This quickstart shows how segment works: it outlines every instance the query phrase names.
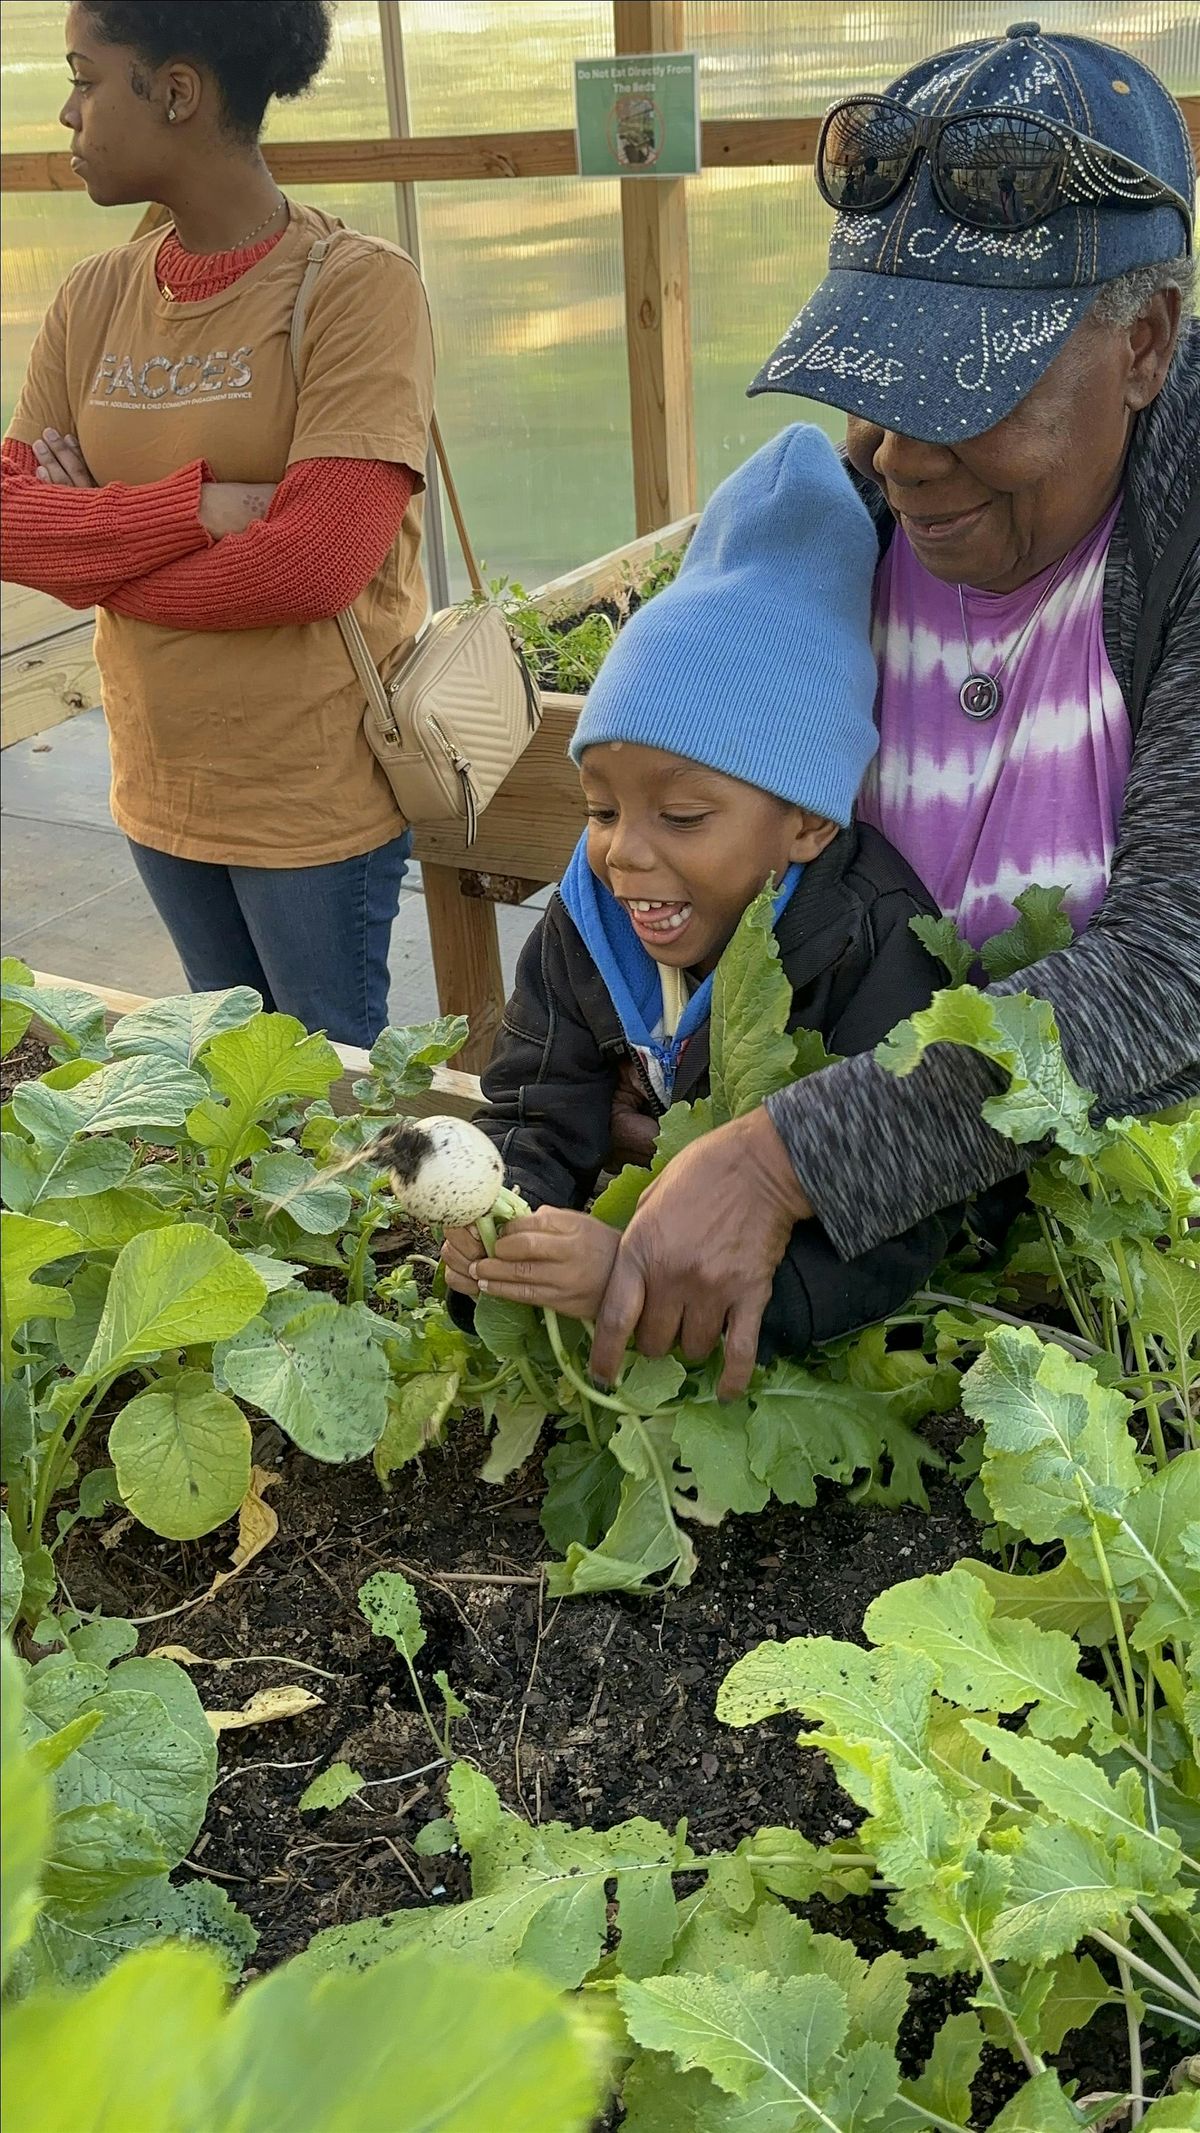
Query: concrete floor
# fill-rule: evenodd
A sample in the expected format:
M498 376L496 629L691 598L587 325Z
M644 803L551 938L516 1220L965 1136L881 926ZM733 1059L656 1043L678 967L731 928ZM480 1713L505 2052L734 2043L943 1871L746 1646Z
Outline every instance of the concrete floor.
M97 708L4 751L0 771L2 901L0 927L3 949L44 973L158 997L184 990L177 954L134 868L124 838L112 823L108 805L109 771L107 737L102 714ZM431 1019L438 1011L419 865L408 872L392 937L390 1019L394 1025ZM497 908L505 980L511 985L516 957L548 891L527 906Z

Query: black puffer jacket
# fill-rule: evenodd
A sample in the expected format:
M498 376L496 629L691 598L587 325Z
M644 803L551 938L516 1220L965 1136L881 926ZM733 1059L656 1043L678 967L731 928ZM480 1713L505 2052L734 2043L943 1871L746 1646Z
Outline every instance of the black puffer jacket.
M558 895L523 950L497 1046L482 1081L487 1104L475 1119L503 1154L509 1180L532 1203L583 1207L593 1192L609 1147L611 1108L618 1068L630 1052L606 986ZM818 1030L830 1050L846 1056L868 1051L901 1020L927 1004L944 977L908 927L911 916L935 909L916 876L876 831L855 827L841 832L806 872L776 927L782 965L793 988L792 1027ZM890 1242L847 1262L839 1257L817 1223L800 1224L778 1275L764 1329L765 1351L801 1355L810 1345L879 1318L900 1306L942 1257L960 1222L958 1209L929 1217ZM694 1035L680 1062L674 1095L686 1100L707 1092L709 1059L707 1028Z

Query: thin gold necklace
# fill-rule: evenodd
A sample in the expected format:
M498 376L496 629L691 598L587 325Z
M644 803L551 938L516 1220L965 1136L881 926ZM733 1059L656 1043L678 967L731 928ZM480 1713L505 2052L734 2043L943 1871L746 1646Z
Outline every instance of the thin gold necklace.
M281 209L288 210L287 196L281 195L275 206L263 220L231 246L223 248L226 252L237 252L243 249L275 220ZM185 300L164 282L160 281L160 290L163 297L172 302ZM173 223L166 234L179 241L176 227ZM204 255L189 254L195 257Z

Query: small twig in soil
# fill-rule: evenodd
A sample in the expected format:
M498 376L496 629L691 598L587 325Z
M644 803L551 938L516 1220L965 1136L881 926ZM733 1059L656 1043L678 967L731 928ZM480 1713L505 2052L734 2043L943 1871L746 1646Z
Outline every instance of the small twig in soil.
M533 1820L524 1794L521 1754L529 1697L537 1674L542 1646L546 1632L544 1622L544 1605L545 1583L543 1570L538 1579L537 1621L535 1642L530 1669L522 1700L514 1747L515 1790L520 1806L527 1819ZM558 1607L550 1625L557 1619Z
M384 1785L404 1783L446 1766L448 1759L443 1756L420 1767L394 1776L365 1781L359 1790L365 1790Z
M222 1670L240 1664L253 1664L276 1663L312 1673L333 1681L344 1680L346 1676L333 1673L289 1655L275 1654L235 1655L214 1656L195 1654L185 1663L189 1665L208 1665ZM146 1656L153 1657L159 1655L154 1650Z
M605 1685L605 1675L602 1665L598 1673L596 1689L584 1723L585 1727L590 1725L595 1717ZM597 1655L598 1662L602 1661L617 1627L620 1617L614 1613Z
M318 1560L316 1552L301 1551L300 1559L307 1567L312 1569L328 1587L341 1605L345 1604L346 1596L333 1579L324 1569Z
M307 1760L294 1762L264 1761L238 1766L229 1770L217 1780L213 1788L214 1792L233 1779L252 1772L264 1770L284 1770L308 1768L324 1759L321 1754Z
M254 1877L220 1871L204 1862L189 1857L184 1859L180 1864L190 1868L202 1878L210 1878L222 1881L229 1881L251 1886Z
M383 1834L381 1840L393 1854L411 1882L423 1905L428 1902L427 1893L414 1870L394 1841Z
M412 1579L429 1584L452 1583L504 1586L520 1585L539 1586L544 1582L542 1573L535 1575L524 1573L510 1575L484 1572L444 1571L433 1572L420 1570L389 1555L388 1560L405 1575Z

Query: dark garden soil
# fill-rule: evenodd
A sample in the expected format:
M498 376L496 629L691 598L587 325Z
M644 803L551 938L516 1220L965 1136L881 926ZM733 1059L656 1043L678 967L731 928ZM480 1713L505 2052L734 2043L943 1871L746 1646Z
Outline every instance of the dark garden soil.
M234 1666L191 1669L207 1707L239 1707L255 1690L294 1682L320 1695L321 1705L292 1721L222 1734L221 1775L194 1857L198 1871L219 1880L259 1928L258 1970L293 1955L320 1929L415 1903L456 1901L470 1893L465 1868L455 1860L418 1858L411 1841L444 1807L442 1781L401 1660L368 1631L355 1603L358 1587L377 1568L403 1569L418 1585L429 1641L417 1664L426 1681L441 1666L470 1706L455 1745L494 1780L505 1804L531 1817L606 1825L638 1813L672 1824L683 1813L698 1852L731 1846L760 1824L792 1823L817 1842L846 1835L857 1818L821 1755L800 1753L787 1719L733 1732L714 1718L715 1691L731 1663L760 1638L822 1633L860 1639L863 1610L884 1587L920 1572L942 1570L977 1547L977 1529L954 1482L934 1477L930 1513L859 1508L833 1489L808 1514L779 1506L700 1535L700 1569L690 1589L655 1600L546 1600L541 1589L540 1477L536 1460L499 1489L479 1481L483 1431L463 1424L384 1498L368 1466L332 1469L295 1452L268 1422L256 1442L256 1459L280 1473L267 1498L279 1518L278 1538L210 1603L143 1627L143 1651L165 1642ZM177 1545L111 1516L105 1526L76 1526L64 1548L63 1579L74 1605L140 1618L202 1593L229 1561L229 1535ZM821 1928L850 1934L865 1955L896 1944L880 1900L808 1907ZM378 1784L333 1812L301 1816L296 1802L316 1771L338 1758ZM943 2014L967 1995L921 1977L904 2039L917 2067ZM1071 2068L1087 2090L1106 2086L1120 2063L1119 2039L1099 2039L1094 2025ZM991 2054L977 2094L983 2122L1020 2081L1007 2055Z
M384 1495L368 1462L338 1469L309 1460L264 1419L256 1434L254 1459L276 1477L266 1496L280 1523L268 1547L209 1601L188 1607L230 1563L231 1528L198 1543L166 1543L115 1511L70 1531L59 1564L72 1605L140 1620L142 1652L174 1644L212 1663L190 1668L207 1708L239 1708L256 1690L298 1684L322 1700L298 1718L222 1733L220 1777L189 1865L218 1881L251 1917L261 1937L252 1975L298 1952L319 1929L419 1903L452 1903L470 1894L465 1867L455 1857L419 1858L412 1843L423 1825L444 1812L443 1778L399 1655L369 1632L357 1606L357 1589L375 1569L402 1569L417 1585L429 1639L417 1666L427 1684L440 1666L469 1705L454 1745L493 1779L505 1804L529 1817L605 1826L635 1814L672 1824L683 1814L697 1852L731 1847L761 1824L794 1824L816 1842L846 1836L858 1817L821 1755L799 1752L790 1719L734 1732L714 1718L715 1693L728 1667L760 1638L824 1634L860 1640L863 1611L886 1586L978 1552L979 1532L952 1478L932 1476L929 1513L859 1507L830 1487L810 1512L779 1506L696 1533L700 1567L690 1588L654 1599L595 1598L554 1603L542 1591L539 1460L497 1488L478 1479L486 1445L481 1427L461 1423ZM1067 2046L1059 2065L1086 2093L1115 2086L1124 2062L1123 2033L1098 2021ZM910 2072L920 2066L943 2014L968 2002L967 1986L918 1976L901 2045ZM865 1955L896 1945L881 1898L807 1907L818 1927L850 1934ZM297 1801L314 1774L341 1758L369 1780L366 1791L332 1812L300 1815ZM1007 2053L989 2052L975 2092L984 2125L1022 2080ZM46 1066L27 1043L4 1064L5 1086ZM962 1418L927 1425L941 1450L953 1452ZM103 1460L103 1431L89 1454Z

